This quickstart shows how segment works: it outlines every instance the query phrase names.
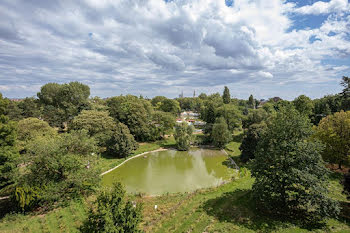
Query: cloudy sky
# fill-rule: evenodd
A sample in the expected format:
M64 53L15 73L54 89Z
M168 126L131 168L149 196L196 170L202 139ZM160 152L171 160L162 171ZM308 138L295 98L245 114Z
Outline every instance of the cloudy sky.
M106 97L129 93L151 97L158 95L177 97L183 90L185 95L191 96L193 91L210 93L221 92L225 85L230 87L232 97L247 98L251 93L258 98L277 96L290 100L303 93L313 98L340 92L341 88L339 84L341 77L350 75L350 3L346 0L286 0L95 0L0 0L0 92L11 98L34 96L43 84L50 82L63 83L73 81L80 81L90 86L92 96Z

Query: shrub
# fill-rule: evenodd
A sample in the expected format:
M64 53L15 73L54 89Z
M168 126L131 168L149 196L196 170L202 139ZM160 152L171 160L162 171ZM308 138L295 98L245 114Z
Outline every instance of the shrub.
M84 223L81 228L81 232L92 233L96 232L103 233L113 233L128 232L132 233L143 232L139 229L139 225L142 219L142 207L140 203L136 207L129 201L125 201L125 192L123 186L119 183L115 183L112 188L103 190L97 198L96 203L96 208L91 208L88 218Z

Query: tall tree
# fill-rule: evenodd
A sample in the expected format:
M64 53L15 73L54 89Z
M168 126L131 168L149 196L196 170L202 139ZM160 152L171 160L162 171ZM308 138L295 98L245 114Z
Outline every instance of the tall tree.
M138 145L133 136L130 132L127 126L122 123L118 123L114 129L113 130L113 134L107 142L107 152L115 157L119 157L119 158L128 156L131 152L138 148Z
M89 102L88 98L90 94L90 89L88 86L78 82L69 82L71 83L61 85L56 83L48 83L41 87L41 91L37 95L39 99L39 103L43 106L43 115L44 119L48 121L52 126L62 126L63 123L70 121L83 110L89 108Z
M193 127L188 125L186 122L184 122L175 127L175 132L174 136L177 144L177 149L183 151L189 150L192 139Z
M297 110L302 114L307 116L311 116L313 112L314 108L314 104L312 100L308 97L304 95L301 95L294 99L293 103L296 109Z
M227 143L231 140L232 136L228 128L226 121L223 117L219 117L221 118L218 118L213 126L211 135L214 145L220 148L224 148Z
M239 148L241 152L241 156L240 157L243 162L246 162L250 160L255 158L256 149L258 145L258 144L262 137L266 129L266 123L263 121L264 122L256 123L249 125L247 129L245 130L243 139L241 144Z
M120 122L128 126L129 130L134 136L136 140L141 141L146 141L154 139L151 129L152 121L153 109L149 101L141 100L135 96L128 95L124 96L113 97L107 100L107 103L111 117L113 117L115 121Z
M343 164L350 164L350 111L345 112L341 111L323 118L315 129L316 131L315 137L322 141L326 146L326 147L322 154L324 159L329 162L333 163L337 163L340 169Z
M255 103L255 101L253 96L252 93L249 97L248 102L248 106L253 109L255 109L256 108Z
M87 110L83 110L79 115L75 117L70 125L70 128L76 130L80 130L84 129L88 131L89 136L94 137L98 143L99 146L106 146L108 141L109 141L113 134L113 130L114 130L116 126L116 122L114 120L107 111Z
M223 117L225 120L227 124L228 128L231 132L235 129L240 127L242 123L242 114L238 107L232 104L225 104L222 106L217 108L216 111L216 117Z
M4 99L0 92L0 189L6 186L12 182L14 173L16 166L16 160L18 156L18 153L15 146L16 140L16 127L14 122L9 121L8 117L4 115L5 112L8 105L8 100Z
M223 98L224 105L225 104L229 104L231 102L231 98L229 89L226 85L224 88L222 99Z
M342 98L342 109L346 111L349 110L350 110L350 78L345 76L343 76L342 79L341 84L344 88L341 94Z
M327 171L321 156L323 145L316 141L308 140L312 132L311 125L308 118L292 108L290 109L281 109L273 119L268 124L266 131L263 135L256 151L255 158L252 167L252 175L256 178L253 187L253 196L257 202L259 208L268 212L272 212L278 215L286 215L292 217L298 217L309 220L320 220L321 218L333 216L339 213L339 208L337 203L328 197L327 192Z

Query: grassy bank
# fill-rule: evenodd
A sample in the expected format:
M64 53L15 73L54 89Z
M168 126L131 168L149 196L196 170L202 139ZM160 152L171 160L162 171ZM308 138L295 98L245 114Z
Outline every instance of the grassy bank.
M200 190L194 193L189 193L169 195L165 195L158 197L130 197L143 203L144 207L144 219L142 227L146 232L247 232L350 232L350 222L346 220L344 214L346 210L342 211L343 218L327 220L323 225L317 226L306 226L296 222L289 222L284 219L270 218L257 212L251 198L251 186L255 180L248 175L219 187L205 190ZM0 232L78 232L78 228L86 217L87 211L86 205L91 202L81 201L83 202L73 202L68 207L60 208L46 214L34 216L14 215L6 217L0 221ZM339 176L335 175L331 177L330 188L331 196L339 201L343 204L349 204L341 192L341 186L339 183ZM154 205L158 205L158 210L154 210Z

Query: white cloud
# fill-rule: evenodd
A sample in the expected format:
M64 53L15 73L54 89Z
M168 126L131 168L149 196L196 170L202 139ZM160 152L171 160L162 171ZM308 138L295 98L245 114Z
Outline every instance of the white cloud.
M29 85L37 87L47 82L66 82L77 80L89 84L94 95L106 96L130 93L152 96L161 94L174 97L180 90L191 88L213 92L221 89L223 85L234 86L241 85L236 91L242 95L251 91L249 83L255 83L262 87L277 85L282 97L286 92L280 84L288 85L297 82L306 85L315 82L319 84L334 82L334 78L350 70L348 65L326 65L322 63L323 59L348 57L350 53L349 31L350 17L339 14L329 17L320 28L288 31L294 23L289 17L290 12L329 12L340 11L341 1L331 1L320 8L316 3L310 6L298 8L293 4L278 0L258 0L254 1L236 0L232 7L227 7L224 0L175 0L167 3L162 0L116 0L88 0L77 2L68 0L54 1L49 5L44 1L8 1L0 3L0 51L0 84L9 88L2 88L3 92L10 95L32 95L36 93L30 87L24 90L15 87ZM315 41L310 41L311 36L319 39ZM313 7L321 10L309 10ZM312 95L318 94L316 89Z
M313 5L308 5L298 8L297 7L294 11L297 13L304 14L311 14L316 15L323 14L327 14L335 12L345 12L350 10L348 0L331 0L328 2L318 1L312 4Z

